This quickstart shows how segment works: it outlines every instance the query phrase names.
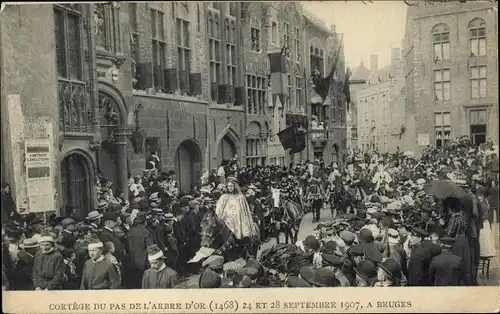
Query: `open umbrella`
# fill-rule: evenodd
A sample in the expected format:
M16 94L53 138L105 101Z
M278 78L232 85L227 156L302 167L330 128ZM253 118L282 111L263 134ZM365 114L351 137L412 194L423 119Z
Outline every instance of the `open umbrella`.
M465 190L457 184L451 181L447 180L436 180L428 183L424 185L424 192L427 194L432 195L441 200L451 197L461 199L466 196Z

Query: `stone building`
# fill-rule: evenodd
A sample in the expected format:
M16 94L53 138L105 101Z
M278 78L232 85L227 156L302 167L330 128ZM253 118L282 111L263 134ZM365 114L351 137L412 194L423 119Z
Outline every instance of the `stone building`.
M348 143L352 150L358 149L360 148L359 141L359 128L362 127L358 125L358 105L357 91L365 86L368 80L368 78L371 72L364 64L362 59L360 63L354 70L353 68L352 74L349 79L350 87L351 100L350 107L348 111L349 119L347 119L347 127L351 129L351 136L350 143Z
M402 105L401 87L404 85L404 81L399 48L392 48L391 55L391 62L388 66L378 69L378 56L374 55L371 56L371 70L369 74L365 70L366 76L366 83L356 87L357 121L359 134L358 143L360 149L365 152L395 152L399 145L399 141L401 125L401 120L398 114ZM361 69L365 66L360 65ZM360 81L359 77L355 80Z
M497 5L493 2L460 1L429 5L422 2L415 2L415 6L408 7L406 28L403 51L405 78L404 94L406 99L405 109L405 133L403 134L404 146L418 153L428 144L440 146L451 140L465 135L470 137L472 141L478 144L490 138L498 145L498 18Z
M345 60L342 39L343 34L336 32L334 24L328 29L322 21L309 12L304 11L305 55L307 56L306 73L310 74L314 70L319 71L323 76L327 76L331 69L336 54L340 54L333 81L328 94L324 101L314 96L312 92L312 82L308 78L307 93L307 114L311 124L308 138L307 153L307 158L311 160L322 157L326 164L342 160L346 152L346 101L343 89L345 74ZM313 123L321 126L316 128Z

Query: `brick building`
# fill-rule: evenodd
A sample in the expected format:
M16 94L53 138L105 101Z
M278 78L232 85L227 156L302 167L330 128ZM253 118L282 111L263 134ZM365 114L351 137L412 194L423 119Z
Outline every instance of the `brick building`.
M96 206L95 179L100 172L113 182L116 193L123 192L126 197L129 177L141 174L151 153L158 152L161 170L175 170L182 191L186 191L199 180L203 171L219 166L222 160L237 157L243 165L274 163L289 164L275 134L286 125L285 113L306 113L305 68L310 54L305 49L305 39L313 30L304 31L304 17L300 3L218 2L172 2L126 3L109 2L105 3L8 5L2 13L0 25L0 49L2 89L2 179L11 183L17 203L33 211L57 210L60 206L73 205L81 217ZM286 40L291 54L289 70L291 95L281 107L270 99L268 52L281 48ZM41 181L26 175L27 159L27 140L43 141L47 172ZM47 183L44 190L29 188L42 181ZM308 158L307 150L296 156L297 160ZM322 41L329 32L321 30Z
M403 54L405 79L405 132L402 137L405 147L418 153L428 144L439 146L450 140L466 135L478 144L490 138L498 145L498 16L496 3L491 2L460 1L429 5L422 2L408 8L406 29Z

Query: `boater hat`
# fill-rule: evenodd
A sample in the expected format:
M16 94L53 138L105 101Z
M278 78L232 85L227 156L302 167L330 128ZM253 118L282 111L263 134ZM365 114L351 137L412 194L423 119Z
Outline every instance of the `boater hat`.
M153 245L148 246L147 251L148 249L148 261L155 261L162 258L166 258L165 257L163 253L156 244L151 244Z
M104 247L104 245L102 241L96 236L93 236L89 241L87 248L88 250L96 248L100 248L103 249Z
M22 249L36 248L39 247L38 241L37 240L32 238L27 238L29 239L26 239L18 246Z
M40 236L38 240L38 243L46 242L50 242L55 243L54 237L47 231L43 231Z

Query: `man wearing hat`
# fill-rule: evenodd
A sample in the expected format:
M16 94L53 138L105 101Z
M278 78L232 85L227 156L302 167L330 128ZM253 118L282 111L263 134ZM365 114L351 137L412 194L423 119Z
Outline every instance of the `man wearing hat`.
M408 264L408 286L430 286L429 277L429 266L432 258L440 254L441 252L441 248L429 240L424 240L424 238L428 237L429 233L422 229L418 228L412 228L410 237L409 238L411 251Z
M129 264L127 268L127 283L131 289L140 289L142 282L142 276L147 267L148 255L147 247L152 244L154 244L154 240L152 234L146 227L146 214L142 212L137 215L134 221L134 225L130 230L127 237L128 245L128 258Z
M464 268L463 267L462 259L456 255L452 253L451 248L455 242L455 238L445 236L440 239L442 253L432 259L429 268L430 283L434 286L460 286L465 284Z
M198 286L199 284L199 288L217 288L221 287L222 282L221 278L219 274L209 269L206 269L200 276Z
M331 270L335 273L336 278L340 283L342 287L347 287L351 286L350 282L343 272L342 271L343 266L344 264L344 260L340 257L333 254L323 254L322 257L323 267L329 268Z
M92 228L92 229L96 231L97 230L100 228L101 222L102 214L97 211L91 211L86 218L89 222L89 224Z
M41 250L37 252L34 258L33 265L33 284L36 290L61 290L64 279L64 267L63 256L55 250L55 239L46 231L41 234L41 236L38 241Z
M361 287L372 287L377 281L377 270L375 264L368 260L364 260L354 267L356 275L356 286Z
M180 283L179 277L176 271L168 267L165 262L166 257L164 255L157 245L153 244L148 247L148 260L151 266L151 267L144 272L142 283L142 289L162 289L173 288Z
M33 273L34 257L39 247L39 245L37 241L31 238L26 238L19 246L20 250L17 255L18 261L14 269L14 277L15 279L12 283L12 290L34 290L33 279Z
M99 239L104 243L108 242L112 242L114 246L115 250L114 254L118 261L122 264L125 262L125 257L126 253L124 244L118 235L116 235L115 230L118 226L119 222L118 222L120 218L118 213L114 212L107 212L103 214L102 219L104 223L104 227L99 234Z
M89 240L88 251L90 259L86 261L84 266L80 288L82 290L118 289L121 285L121 279L116 267L110 260L104 257L104 244L96 237L94 237Z

